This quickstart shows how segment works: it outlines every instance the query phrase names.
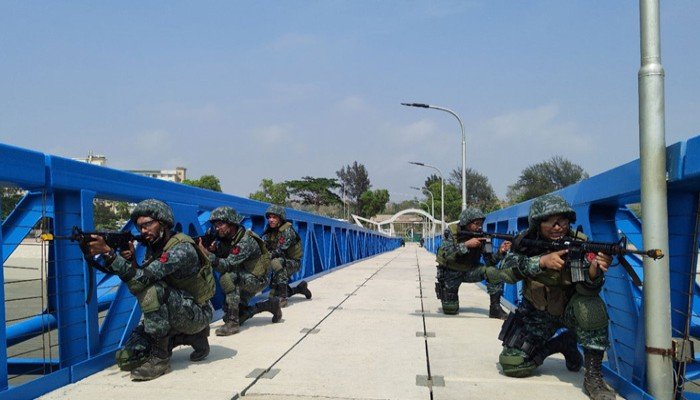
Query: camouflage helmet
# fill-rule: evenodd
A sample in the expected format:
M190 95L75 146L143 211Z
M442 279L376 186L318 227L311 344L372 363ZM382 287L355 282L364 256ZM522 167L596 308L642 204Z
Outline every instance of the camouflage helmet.
M139 217L148 216L160 222L169 227L174 227L174 218L172 210L167 204L159 200L153 199L148 199L142 201L135 207L130 216L130 220L135 224Z
M529 228L532 229L537 229L542 221L553 215L562 214L573 224L576 220L576 213L565 199L559 195L551 194L547 194L535 199L532 203L529 212L528 218Z
M459 225L464 226L468 225L472 221L480 219L485 219L485 215L480 209L473 207L468 207L461 211L459 218Z
M210 222L217 221L222 221L228 223L232 225L239 225L243 218L236 210L231 207L225 206L221 206L214 209L211 213L209 219Z
M270 214L277 215L282 221L286 220L286 215L285 208L279 205L274 205L274 204L269 206L265 213L265 216L267 219Z

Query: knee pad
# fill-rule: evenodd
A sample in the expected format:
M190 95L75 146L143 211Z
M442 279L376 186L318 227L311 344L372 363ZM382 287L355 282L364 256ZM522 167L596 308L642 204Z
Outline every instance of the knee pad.
M516 377L518 378L530 376L537 367L535 363L527 359L525 353L521 350L510 348L504 348L499 357L499 363L505 375L511 377Z
M570 302L577 323L580 328L584 330L593 330L607 328L609 320L605 304L599 296L589 296L581 295L577 293L572 298Z
M459 309L459 302L458 293L455 291L451 291L445 287L442 296L442 308L444 313L449 315L453 315L458 313Z
M144 326L139 324L133 331L123 347L115 352L115 357L118 367L123 371L131 371L142 365L149 357L151 349L151 345L145 333Z

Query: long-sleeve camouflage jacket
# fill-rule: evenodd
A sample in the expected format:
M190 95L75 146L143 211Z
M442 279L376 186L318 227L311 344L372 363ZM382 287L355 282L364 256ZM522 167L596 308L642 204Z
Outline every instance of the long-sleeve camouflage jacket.
M490 244L482 243L481 248L468 248L464 243L457 240L457 227L454 224L444 231L442 244L438 250L437 259L438 264L453 270L465 271L469 269L483 265L494 265L498 263L503 256L497 251L494 253L491 249Z
M164 253L165 241L161 241L155 247L147 247L145 259L140 268L136 268L132 265L132 261L124 259L121 255L117 255L108 267L124 281L128 283L131 291L135 294L170 275L176 279L182 279L190 277L197 273L201 267L197 252L193 245L188 243L178 243Z
M245 228L240 227L233 237L219 240L217 251L209 254L209 259L214 269L221 273L229 272L241 266L245 261L256 259L262 256L262 252L256 240L252 237L246 234Z

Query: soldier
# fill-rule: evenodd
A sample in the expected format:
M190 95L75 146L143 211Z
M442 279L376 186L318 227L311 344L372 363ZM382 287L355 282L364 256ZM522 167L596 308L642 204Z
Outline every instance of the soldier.
M308 288L307 282L302 280L296 287L292 288L288 283L292 275L300 269L303 252L301 240L290 222L286 220L285 209L278 205L270 205L264 214L268 223L263 235L266 247L270 251L272 274L270 290L270 297L279 296L281 307L287 307L287 298L296 294L303 294L307 299L311 299L312 294Z
M147 247L145 259L140 268L135 268L133 243L128 250L116 255L100 236L92 235L92 240L84 250L90 256L101 254L105 262L105 269L119 276L137 300L143 315L143 324L136 328L125 348L116 353L121 368L131 371L131 378L137 381L152 380L170 371L169 363L173 338L177 336L179 344L190 344L194 349L190 356L191 361L200 361L207 357L210 349L208 341L209 327L213 312L210 300L215 292L215 284L210 263L188 235L171 231L174 224L173 212L168 205L158 200L150 199L139 202L129 217L140 232Z
M458 314L459 310L458 290L462 282L479 282L485 279L485 265L481 262L482 254L487 264L494 265L508 250L511 242L502 243L497 254L491 254L491 243L485 238L472 238L461 241L458 237L459 230L474 233L481 232L485 216L482 211L476 208L469 207L461 212L458 224L452 225L444 232L443 240L437 254L438 269L437 273L436 292L442 303L443 313L451 315ZM489 318L505 319L506 315L500 304L500 299L503 292L503 283L495 284L487 283L487 291L490 297Z
M504 345L499 361L505 375L516 377L529 376L550 355L559 352L564 353L567 368L572 371L579 371L583 361L576 345L577 341L583 346L585 363L584 391L591 399L600 400L615 399L615 394L602 379L601 366L604 352L608 345L608 317L605 304L598 295L604 283L604 275L612 260L611 256L601 253L587 255L584 261L588 271L583 282L572 283L570 268L565 268L567 261L567 250L552 252L518 246L520 238L554 241L565 239L586 240L584 235L571 229L570 225L576 221L576 213L561 196L549 194L533 200L528 216L529 228L516 238L513 251L504 258L501 270L489 269L486 273L496 281L502 278L510 284L524 279L523 300L517 311L509 316L502 330ZM569 329L565 332L552 339L556 331L564 327Z
M255 314L265 311L273 314L272 323L280 322L282 315L279 298L274 297L249 307L248 304L252 298L269 284L270 257L263 241L253 231L247 230L240 224L243 218L232 207L222 206L212 210L209 220L216 232L219 240L206 249L200 240L199 247L208 258L215 270L220 273L220 284L225 294L224 315L224 325L218 328L215 332L217 336L228 336L240 332L240 324Z

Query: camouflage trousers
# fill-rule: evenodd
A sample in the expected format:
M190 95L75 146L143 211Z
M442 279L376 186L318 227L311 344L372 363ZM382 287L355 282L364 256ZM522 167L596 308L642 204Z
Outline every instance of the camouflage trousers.
M442 283L446 290L457 293L462 282L473 283L480 282L486 279L485 273L486 267L484 266L473 267L465 271L461 271L453 270L443 266L438 265L437 270L437 280ZM487 283L486 287L488 295L497 294L502 295L504 285L502 282L497 284Z
M272 277L270 285L271 287L270 292L270 296L276 295L276 286L282 284L288 284L290 279L300 268L300 262L296 260L279 257L271 260Z
M545 311L538 310L525 298L519 306L519 311L523 317L525 333L530 337L532 342L546 343L560 328L566 328L576 334L577 342L586 349L605 351L609 346L608 329L607 325L601 328L585 329L581 326L581 322L577 315L582 315L576 309L581 306L585 307L595 301L598 296L579 296L574 297L573 301L569 301L562 316L555 316ZM524 352L520 349L504 346L501 356L526 356ZM603 317L607 320L607 314Z
M221 275L230 275L228 276L234 284L232 290L225 292L225 300L224 311L228 314L224 316L225 323L229 313L237 316L239 309L239 303L248 304L251 299L258 293L266 288L269 284L269 277L267 274L263 277L259 278L245 270L238 269L221 274Z
M176 333L194 334L200 331L210 323L213 313L213 307L209 301L202 305L198 305L193 297L188 293L182 290L172 287L161 281L154 284L160 306L158 309L152 312L144 313L143 317L144 329L147 334L157 338Z

